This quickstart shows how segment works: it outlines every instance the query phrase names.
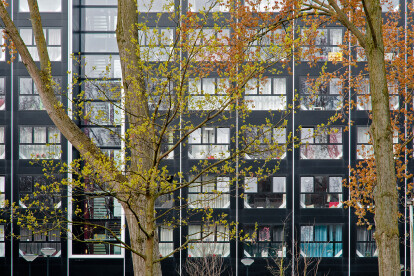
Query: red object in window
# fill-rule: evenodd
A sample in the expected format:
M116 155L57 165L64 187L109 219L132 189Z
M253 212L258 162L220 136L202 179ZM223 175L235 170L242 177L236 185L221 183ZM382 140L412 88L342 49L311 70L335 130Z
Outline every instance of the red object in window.
M339 202L330 202L329 204L329 208L336 207L339 205Z
M214 159L214 156L208 156L207 160L208 159Z

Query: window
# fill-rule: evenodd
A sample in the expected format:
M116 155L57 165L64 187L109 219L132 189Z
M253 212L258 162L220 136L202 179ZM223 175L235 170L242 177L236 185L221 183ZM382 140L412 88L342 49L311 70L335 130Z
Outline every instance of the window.
M0 208L4 208L6 203L5 192L5 176L0 176ZM1 249L0 251L1 253Z
M19 251L21 256L29 254L42 255L41 250L43 248L53 248L56 250L52 257L61 257L61 244L60 231L58 227L52 224L48 224L43 227L21 227L20 232Z
M315 31L311 29L301 29L301 35L304 43L313 46L302 47L302 56L301 60L304 61L314 60L321 61L342 61L342 55L341 48L338 46L342 44L343 30L339 28L322 28Z
M91 55L89 54L84 56L81 67L83 76L91 78L121 78L122 75L120 59L118 55Z
M60 181L63 179L59 176L52 176L46 177L43 175L21 175L18 177L19 189L19 204L21 208L53 208L51 209L61 208L62 201L61 194L53 192L60 188Z
M0 111L5 110L6 108L6 100L5 96L6 94L5 83L5 79L4 77L0 77ZM0 59L1 61L1 56Z
M37 126L19 126L19 158L22 159L40 158L41 159L59 159L61 155L61 144L60 134L59 130L55 127Z
M5 257L5 226L1 224L0 225L0 257Z
M244 206L246 208L286 208L286 177L275 177L260 179L256 177L245 177Z
M301 191L300 204L302 208L338 208L342 207L342 177L318 176L313 176L311 177L301 177Z
M203 78L199 79L189 78L189 91L191 95L189 101L189 110L216 110L222 107L226 104L229 99L226 95L227 91L230 87L229 80L226 78Z
M188 0L189 6L189 11L196 12L202 11L209 12L227 12L229 8L224 5L225 1L209 0Z
M366 159L373 158L374 156L374 151L373 146L370 142L370 127L368 126L358 126L357 129L357 159ZM398 143L398 131L394 131L393 136L393 141L394 145Z
M166 256L172 252L174 251L173 234L173 228L165 226L159 226L158 228L159 242L159 247L160 257ZM173 255L169 256L173 258Z
M249 8L251 11L256 12L279 12L283 5L282 3L277 3L283 1L267 0L245 0L245 6Z
M174 41L174 34L175 30L172 28L150 28L146 30L138 30L138 38L139 42L142 47L140 47L141 53L141 58L146 61L165 61L174 59L171 46L173 45Z
M84 0L83 2L84 5L88 5L93 6L93 5L108 6L116 6L117 4L117 0Z
M374 229L367 230L367 226L357 226L357 236L356 253L357 257L378 257L378 253L374 237Z
M167 0L143 0L137 2L138 6L138 11L143 13L148 12L170 12L174 11L174 6L170 4L173 1Z
M286 78L267 78L260 81L254 78L249 80L246 87L245 96L245 100L249 109L254 110L261 110L265 111L274 110L286 110Z
M217 159L228 158L230 153L229 154L230 134L230 128L203 127L196 130L189 135L189 159Z
M188 250L188 257L204 257L208 256L213 255L224 257L229 256L230 252L229 234L229 230L226 226L214 224L210 225L190 224L188 227L188 238L191 239L198 240L197 242L193 242L189 243Z
M263 32L263 29L251 29L246 35L245 41L249 42L248 47L246 50L248 55L247 59L250 61L275 62L280 61L285 61L287 57L291 52L291 48L287 47L285 40L288 35L284 29L277 29L270 31Z
M357 110L370 110L372 109L371 102L370 90L369 79L367 78L363 78L362 80L358 81L358 84L356 88L357 94ZM390 95L389 100L390 110L397 110L399 109L399 105L398 86L391 83L388 83L388 91Z
M62 1L60 0L37 0L39 9L40 12L62 12ZM30 12L27 0L19 0L19 12Z
M82 10L84 15L82 18L82 22L81 26L83 31L115 31L117 22L117 8L83 8Z
M19 80L19 110L44 110L43 104L39 95L35 84L31 78L21 77ZM61 100L61 85L62 79L59 77L54 77L52 82L54 83L54 90L57 97L60 102Z
M340 79L333 78L326 82L321 83L316 77L309 78L307 77L300 77L300 85L301 99L300 97L301 110L339 110L342 106L342 84Z
M342 138L342 128L340 127L325 128L327 129L318 130L315 128L301 128L301 138L302 144L300 147L301 156L300 154L300 159L341 159L343 155Z
M230 204L230 190L229 186L230 178L228 177L202 176L189 186L188 191L188 200L189 208L229 208Z
M121 147L121 129L119 128L102 128L98 127L94 128L90 127L91 128L82 128L86 135L87 135L91 138L98 147L103 148L117 148L117 149Z
M196 61L203 61L212 62L219 61L228 60L229 57L228 52L228 46L230 38L230 29L222 28L216 27L218 28L210 28L196 29L192 30L188 37L188 41L184 47L188 47L189 58ZM194 47L195 44L198 47Z
M81 51L84 52L111 52L118 53L118 47L115 34L113 33L85 33L87 34L82 34L81 43L82 44Z
M172 110L174 107L176 101L174 88L173 86L173 82L165 78L147 78L147 87L149 96L148 98L149 110L153 111L157 110L157 112L165 110Z
M249 257L286 257L286 249L284 237L284 225L266 225L268 226L261 225L257 227L254 225L247 225L243 227L243 234L247 236L244 247L244 256Z
M0 127L0 159L5 159L5 127Z
M121 249L116 242L116 237L121 239L121 232L122 222L121 224L122 209L121 204L107 192L108 186L104 183L97 183L88 178L85 181L85 187L83 192L78 195L74 193L73 210L81 210L78 217L74 218L78 222L73 225L73 234L85 242L73 242L73 254L88 255L121 255ZM82 221L86 222L83 226Z
M389 0L387 1L380 1L382 2L381 7L382 5L382 12L398 12L400 9L399 2L401 1L397 0ZM387 3L384 3L385 2Z
M262 126L260 127L254 127L247 126L244 130L245 138L244 142L247 147L245 155L245 159L284 159L286 156L286 128L271 128Z
M61 40L61 29L53 28L44 28L44 35L45 37L50 60L53 61L62 61ZM39 58L36 45L34 34L32 29L20 28L20 34L30 53L34 61L39 61Z
M305 257L342 257L342 225L316 225L314 226L301 226L301 241L300 243L301 255Z

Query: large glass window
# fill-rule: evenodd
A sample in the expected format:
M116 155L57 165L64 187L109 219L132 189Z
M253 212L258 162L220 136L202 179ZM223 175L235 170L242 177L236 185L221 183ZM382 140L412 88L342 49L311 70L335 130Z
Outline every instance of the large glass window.
M247 236L244 247L244 256L249 257L286 257L286 250L284 232L284 225L245 225L243 228L244 233L243 234Z
M37 0L39 9L40 12L62 12L62 0ZM19 0L19 12L30 12L28 2L27 0Z
M117 23L117 8L83 8L82 10L84 14L82 18L82 22L81 26L83 31L115 31Z
M121 66L120 59L118 55L91 55L87 54L89 55L84 55L84 58L82 60L82 74L90 78L100 78L104 77L109 78L121 78L122 76Z
M189 11L196 12L200 11L211 12L227 12L229 8L224 5L225 1L209 0L188 0L189 7Z
M341 159L343 155L342 136L342 127L334 127L323 129L311 128L305 127L301 129L301 140L302 144L300 147L300 159Z
M366 159L373 158L374 156L374 151L373 146L370 142L370 127L368 126L358 126L357 129L357 159ZM394 145L398 143L398 131L394 131L393 136L393 141Z
M19 126L19 159L30 159L34 158L47 159L59 159L61 155L61 144L60 134L59 130L55 127L37 126Z
M300 102L301 110L339 110L342 106L342 84L340 80L335 78L329 80L328 82L320 83L317 78L300 77L300 89L301 95Z
M301 177L301 190L300 204L302 208L338 208L342 207L342 177L332 176L310 176L308 177Z
M307 29L301 29L301 36L304 44L311 45L313 46L309 47L302 47L302 56L301 60L304 61L314 60L321 61L342 61L342 55L341 48L338 46L342 44L343 36L343 30L339 28L323 28L315 30Z
M189 135L189 149L188 153L189 159L217 159L228 158L230 154L229 152L230 136L230 128L203 127L196 130Z
M191 78L189 80L189 90L191 97L189 100L189 110L211 110L218 109L224 106L229 98L225 96L227 91L230 86L228 78L203 78L199 79Z
M245 96L245 100L247 105L249 109L254 110L262 110L266 111L273 110L286 110L286 78L267 78L263 80L258 80L254 78L249 80L246 87Z
M121 255L121 249L117 243L116 238L121 239L121 234L122 222L121 224L122 209L121 204L107 192L108 186L104 183L97 184L90 179L86 179L84 191L78 195L74 195L73 205L73 209L82 210L79 217L73 218L79 221L73 226L73 234L77 237L76 239L82 241L73 243L73 254L88 255ZM83 226L82 221L86 221Z
M342 251L342 225L312 225L310 226L301 226L300 229L301 239L300 243L301 255L305 257L341 257L343 252Z
M244 142L247 147L245 155L245 159L282 159L286 157L286 128L274 128L272 129L268 127L249 127L251 126L245 128L244 132L245 136Z
M46 41L47 46L47 50L49 54L50 61L62 61L61 36L61 28L44 28L44 34ZM30 53L34 61L39 61L39 57L36 45L34 34L32 29L22 28L20 30L20 34Z
M372 109L369 80L368 78L363 78L363 79L359 81L357 87L356 86L357 98L357 110L370 110ZM394 84L390 83L388 83L389 100L390 110L397 110L399 109L399 105L398 86Z
M53 209L61 207L62 203L61 195L55 191L62 187L60 187L61 176L51 175L47 177L43 175L21 175L18 177L19 189L19 204L21 208L51 208Z
M146 61L165 61L174 59L171 46L173 45L174 41L174 28L148 28L147 30L138 30L138 38L139 42L142 47L140 47L141 54L141 58Z
M246 7L249 7L251 11L256 12L279 12L282 7L282 1L278 0L245 0L244 2Z
M367 226L357 226L357 236L356 253L357 257L378 257L378 253L374 237L374 229L367 229Z
M82 34L82 39L81 37L82 45L81 50L84 52L112 52L117 53L118 51L118 47L115 34L111 33L85 33L87 34Z
M45 110L35 84L32 79L33 78L27 77L20 77L19 80L19 110ZM61 100L61 83L62 79L59 77L53 77L54 89L56 95L59 101Z
M52 255L52 257L61 257L61 235L59 227L55 226L52 224L48 224L43 227L21 227L20 232L19 251L21 255L33 254L38 255L42 255L41 250L43 248L54 248L56 251Z
M244 206L246 208L286 208L286 177L271 177L258 179L257 177L245 177Z
M229 208L230 204L230 188L229 186L230 178L228 177L202 176L189 186L188 191L188 203L190 208Z
M229 256L230 252L229 234L229 230L227 226L218 224L209 225L201 224L190 224L188 227L188 238L191 239L198 240L197 242L193 242L189 243L188 250L188 257L204 257L213 255L218 256L225 257Z
M166 256L172 252L174 251L173 234L173 228L165 226L159 226L158 229L159 241L159 245L160 257ZM173 255L169 256L173 258Z
M137 1L138 7L138 11L143 13L150 12L172 12L174 9L174 1L168 0L140 0L142 1Z

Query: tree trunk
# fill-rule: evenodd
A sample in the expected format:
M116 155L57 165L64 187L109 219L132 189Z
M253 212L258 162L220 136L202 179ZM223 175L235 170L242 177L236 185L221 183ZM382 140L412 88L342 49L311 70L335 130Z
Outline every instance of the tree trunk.
M379 274L387 276L396 275L400 275L400 255L398 221L398 197L393 148L393 133L392 129L389 102L389 94L387 84L382 31L382 19L380 2L377 0L366 1L366 10L368 11L367 22L371 22L372 24L367 23L367 41L366 50L370 80L370 86L372 106L372 124L371 129L374 151L376 166L376 184L374 192L375 208L375 224L376 228L375 237L379 253L378 259L379 265Z

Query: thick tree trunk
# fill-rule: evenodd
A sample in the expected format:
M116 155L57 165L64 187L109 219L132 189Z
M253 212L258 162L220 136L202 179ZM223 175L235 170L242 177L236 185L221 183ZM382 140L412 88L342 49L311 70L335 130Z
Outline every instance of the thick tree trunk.
M389 94L387 84L382 31L382 20L380 4L378 0L366 0L366 9L368 12L367 21L372 23L367 25L367 40L366 50L370 80L370 86L372 106L372 124L371 128L376 166L376 184L374 192L375 208L375 224L376 228L375 237L379 252L378 260L379 264L379 274L385 276L400 275L400 255L398 221L398 203L397 180L395 172L395 166L393 148L393 133L391 125L391 120L389 104Z
M138 23L137 4L136 0L118 0L118 18L116 34L121 62L125 108L128 120L127 145L130 160L126 170L130 183L125 196L128 200L129 205L124 204L128 222L131 245L134 251L139 252L141 256L133 253L133 267L135 276L143 276L162 275L160 263L153 263L159 256L157 229L155 220L154 195L158 189L157 183L153 179L155 165L154 160L156 153L154 143L156 136L153 123L152 123L148 107L148 98L144 74L143 65L140 59L140 51L138 41Z

